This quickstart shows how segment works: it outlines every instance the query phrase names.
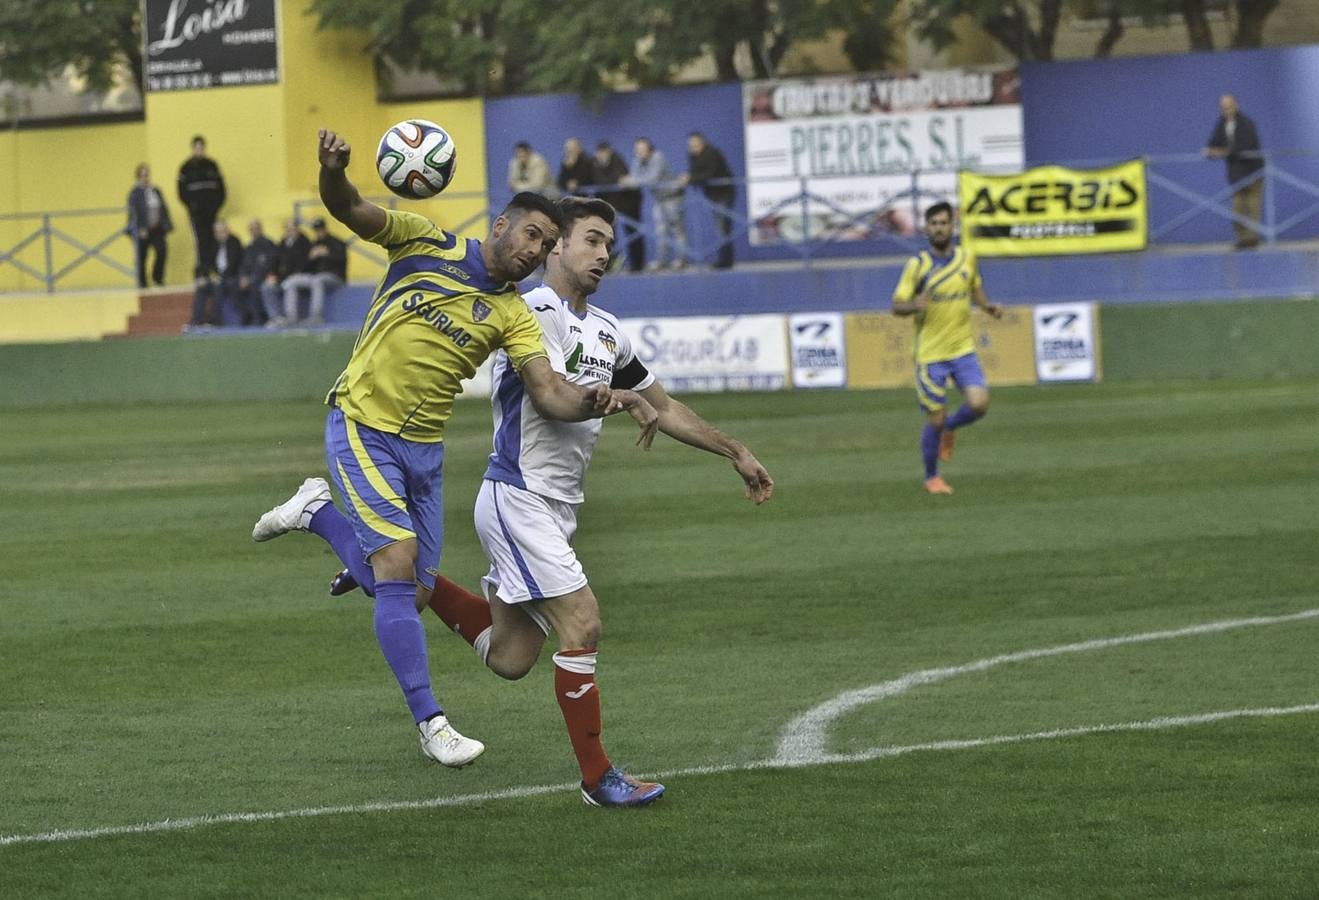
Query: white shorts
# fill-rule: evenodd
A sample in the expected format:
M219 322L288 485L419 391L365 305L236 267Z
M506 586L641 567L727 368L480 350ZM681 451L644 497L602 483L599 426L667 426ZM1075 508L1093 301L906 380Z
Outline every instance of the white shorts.
M477 533L492 567L482 581L488 596L492 593L505 603L512 604L563 596L586 586L588 582L571 544L577 525L577 505L545 497L503 482L483 480L475 505L474 517Z

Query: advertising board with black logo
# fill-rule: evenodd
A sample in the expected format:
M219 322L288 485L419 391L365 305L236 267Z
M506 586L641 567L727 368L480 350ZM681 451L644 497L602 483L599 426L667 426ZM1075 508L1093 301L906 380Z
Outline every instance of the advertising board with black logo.
M145 0L143 21L145 82L148 92L158 92L278 83L280 75L276 0Z

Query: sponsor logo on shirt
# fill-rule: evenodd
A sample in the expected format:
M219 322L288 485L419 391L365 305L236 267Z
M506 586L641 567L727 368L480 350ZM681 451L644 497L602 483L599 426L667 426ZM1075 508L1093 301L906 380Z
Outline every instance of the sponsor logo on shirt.
M417 316L435 327L440 333L449 338L459 347L466 347L471 339L471 334L460 324L455 322L434 303L424 302L424 294L415 291L402 302L402 309Z

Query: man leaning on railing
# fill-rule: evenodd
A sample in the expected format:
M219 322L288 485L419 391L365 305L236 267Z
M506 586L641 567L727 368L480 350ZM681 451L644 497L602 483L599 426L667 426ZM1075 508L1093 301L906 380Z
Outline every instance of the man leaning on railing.
M1260 233L1254 226L1260 223L1263 179L1256 175L1264 165L1258 133L1254 121L1240 111L1236 98L1231 94L1223 94L1219 103L1221 113L1204 153L1207 158L1225 158L1228 182L1234 186L1233 209L1236 215L1250 221L1249 225L1237 220L1233 222L1236 238L1235 245L1237 249L1254 248L1260 241Z

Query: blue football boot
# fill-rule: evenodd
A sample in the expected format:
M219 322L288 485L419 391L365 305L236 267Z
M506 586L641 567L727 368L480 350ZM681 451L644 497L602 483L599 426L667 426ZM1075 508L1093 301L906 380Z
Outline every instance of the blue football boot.
M663 784L642 782L628 775L618 768L611 766L604 775L594 790L588 791L583 783L582 790L582 797L587 806L602 807L639 807L648 805L659 799L666 792Z

